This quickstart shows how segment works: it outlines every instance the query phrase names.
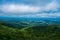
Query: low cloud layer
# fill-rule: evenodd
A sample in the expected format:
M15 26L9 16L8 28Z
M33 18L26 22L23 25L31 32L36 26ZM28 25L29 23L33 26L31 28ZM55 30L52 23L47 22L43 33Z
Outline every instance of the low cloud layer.
M21 4L6 4L0 5L0 10L4 13L12 15L12 14L16 15L14 14L20 14L20 15L24 13L24 14L27 14L25 16L27 16L28 13L28 17L30 13L30 15L34 16L34 15L40 17L60 17L60 4L55 0L53 0L53 1L43 6L37 6L33 5ZM56 12L56 13L55 14L55 12ZM49 13L50 13L50 14L49 15ZM32 15L32 14L33 14L33 15Z
M52 10L53 11L57 11L58 9L59 7L60 9L60 5L55 1L52 1L52 2L46 5L42 6L35 6L31 5L19 4L20 5L16 4L5 4L1 5L0 10L2 10L3 12L7 12L16 13L14 12L20 13L25 12L23 13L28 12L39 12Z
M13 4L8 4L10 5L4 4L6 5L2 5L0 9L1 10L4 12L13 13L19 13L32 12L37 12L41 9L39 7L35 6L26 5L22 4L21 5Z

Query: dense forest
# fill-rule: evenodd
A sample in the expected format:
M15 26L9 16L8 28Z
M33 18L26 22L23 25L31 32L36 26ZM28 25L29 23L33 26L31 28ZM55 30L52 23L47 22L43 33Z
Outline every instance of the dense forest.
M46 24L41 22L33 22L35 23L31 22L33 23L29 22L31 23L25 22L0 22L0 40L60 40L60 25L59 24L57 25ZM43 26L43 24L44 24L44 25Z

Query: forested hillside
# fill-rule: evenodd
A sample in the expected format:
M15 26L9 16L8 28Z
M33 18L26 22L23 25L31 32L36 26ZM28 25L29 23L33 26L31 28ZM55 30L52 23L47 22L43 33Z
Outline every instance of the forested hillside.
M37 25L39 26L35 25L35 27L33 24L29 25L26 23L25 26L27 24L29 26L21 28L16 28L12 26L6 25L5 26L6 22L5 24L1 23L0 24L0 40L60 40L60 25L51 25L41 26ZM11 25L11 24L10 23L10 25Z

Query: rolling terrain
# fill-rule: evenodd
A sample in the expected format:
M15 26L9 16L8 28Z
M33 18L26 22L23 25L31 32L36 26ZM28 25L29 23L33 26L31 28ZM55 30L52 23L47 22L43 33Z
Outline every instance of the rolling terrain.
M25 22L22 21L20 22L11 22L1 21L0 24L0 40L60 40L60 24L53 24L42 21L38 21L28 22L23 21Z

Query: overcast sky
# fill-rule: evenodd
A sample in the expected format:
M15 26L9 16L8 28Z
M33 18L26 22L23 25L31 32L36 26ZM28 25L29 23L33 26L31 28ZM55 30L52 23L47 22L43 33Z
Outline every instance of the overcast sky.
M16 17L14 16L19 17L60 17L60 0L0 0L0 16L13 16Z

